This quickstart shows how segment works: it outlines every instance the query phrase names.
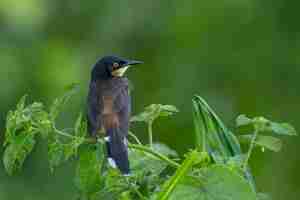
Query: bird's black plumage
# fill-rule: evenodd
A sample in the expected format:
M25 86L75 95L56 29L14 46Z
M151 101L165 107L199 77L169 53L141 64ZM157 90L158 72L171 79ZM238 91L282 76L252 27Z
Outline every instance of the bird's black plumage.
M116 75L119 69L132 65L142 63L138 61L128 60L113 56L106 56L99 60L95 65L92 70L88 96L88 125L91 136L96 137L101 130L104 130L107 142L107 151L109 159L112 159L123 174L129 174L130 172L127 147L127 139L131 107L131 102L128 87L128 79L124 77Z

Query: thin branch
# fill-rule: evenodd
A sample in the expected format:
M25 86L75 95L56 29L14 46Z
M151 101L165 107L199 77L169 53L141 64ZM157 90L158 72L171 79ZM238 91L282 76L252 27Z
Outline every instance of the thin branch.
M172 166L176 168L177 168L181 165L176 162L170 159L166 156L155 151L149 148L139 144L128 144L128 147L132 149L134 149L150 154L155 157L161 160L166 162ZM74 136L68 133L63 132L59 130L54 127L55 133L56 131L59 135L70 138L77 138L77 136ZM92 144L100 141L94 138L86 138L85 141L85 143L89 143Z
M142 145L141 141L139 140L137 136L135 136L130 130L128 133L129 137L130 136L135 140L137 144Z
M157 152L156 152L149 148L141 145L129 144L128 143L128 147L132 149L134 149L150 154L155 157L161 160L166 162L172 166L172 167L177 168L180 166L178 163L170 159L166 156L163 155Z
M149 121L148 124L148 128L149 142L150 147L152 150L153 144L153 134L152 129L153 121Z
M250 158L255 145L255 142L258 134L258 130L256 129L255 129L250 145L246 158L243 165L243 170L246 171L247 169L248 163Z

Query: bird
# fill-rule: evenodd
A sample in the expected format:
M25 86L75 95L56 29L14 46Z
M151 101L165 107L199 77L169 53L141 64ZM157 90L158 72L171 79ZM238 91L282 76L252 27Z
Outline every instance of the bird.
M96 62L92 69L87 100L87 111L88 131L91 137L97 137L103 133L106 146L108 163L114 168L118 168L123 175L130 176L130 165L128 157L128 152L127 139L130 120L131 108L131 100L129 92L129 80L124 75L127 69L131 66L144 63L142 61L132 60L121 58L117 56L104 56Z

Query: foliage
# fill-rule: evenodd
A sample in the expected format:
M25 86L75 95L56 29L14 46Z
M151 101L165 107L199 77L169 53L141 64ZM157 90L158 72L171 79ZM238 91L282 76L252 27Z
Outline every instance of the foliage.
M76 87L72 86L65 95L55 100L48 110L39 101L26 105L26 96L22 97L15 110L8 113L7 117L3 160L6 172L11 176L22 169L23 164L34 148L36 143L41 139L48 141L48 153L49 167L52 172L63 163L71 159L75 159L77 163L74 182L79 194L78 199L86 200L115 199L125 200L146 199L164 200L169 199L204 199L208 200L239 199L251 200L267 198L268 196L261 193L257 193L248 163L254 146L259 146L278 152L282 145L280 140L274 137L261 135L262 132L273 132L280 135L297 135L294 129L290 124L273 122L262 117L258 117L251 119L242 114L237 119L237 126L251 125L254 129L254 133L250 135L243 135L237 138L224 124L221 120L200 95L193 98L195 130L195 149L186 153L183 160L174 150L161 143L152 143L152 130L153 122L162 116L170 116L178 112L177 107L169 105L153 104L145 108L144 112L131 118L131 122L146 122L148 126L150 146L142 144L134 134L130 133L137 143L129 143L129 157L132 171L132 175L128 177L121 175L119 171L108 166L105 157L106 152L105 143L102 138L95 139L87 137L87 124L81 113L76 121L73 129L69 132L57 129L54 122L64 106L74 94ZM251 143L246 154L242 152L238 138L243 142Z

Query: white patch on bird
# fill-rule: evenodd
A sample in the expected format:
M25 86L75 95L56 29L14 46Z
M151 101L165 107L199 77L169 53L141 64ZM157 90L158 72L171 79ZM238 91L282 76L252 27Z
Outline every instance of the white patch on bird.
M103 138L105 139L104 140L108 142L110 141L110 137L108 136Z
M124 175L122 176L129 177L132 175L130 173L126 174L122 174Z
M108 157L108 161L109 165L113 168L117 168L116 163L114 159L110 157Z
M125 137L123 141L123 142L126 147L128 146L128 141Z
M129 64L128 66L122 67L113 71L112 70L112 75L115 76L122 77L125 73L128 68L129 68Z

